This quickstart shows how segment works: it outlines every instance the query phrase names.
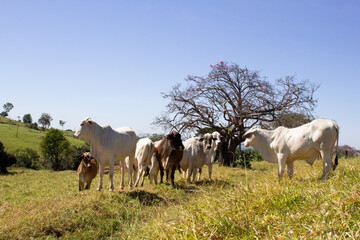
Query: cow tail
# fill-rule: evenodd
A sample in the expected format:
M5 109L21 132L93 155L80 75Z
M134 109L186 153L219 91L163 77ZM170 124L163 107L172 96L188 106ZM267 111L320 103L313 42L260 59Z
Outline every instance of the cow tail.
M338 165L338 152L339 136L339 128L336 124L337 138L337 142L336 146L335 153L336 154L333 166L333 170L335 170Z

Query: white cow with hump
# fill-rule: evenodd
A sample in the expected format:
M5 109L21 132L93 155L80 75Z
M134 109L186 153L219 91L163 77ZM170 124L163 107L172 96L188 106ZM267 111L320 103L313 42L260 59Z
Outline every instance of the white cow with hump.
M136 133L129 127L124 127L114 130L108 125L102 127L100 126L89 118L82 121L79 128L74 135L75 138L85 140L90 146L90 154L98 161L99 165L100 178L98 190L102 189L103 176L105 163L109 163L110 191L113 191L114 187L113 183L114 163L119 161L122 169L122 173L120 189L123 189L124 185L124 177L126 166L133 166L135 157L136 143ZM131 189L133 185L132 176L133 167L127 168L129 175L129 186Z
M289 129L284 127L279 127L274 130L266 130L255 127L248 130L244 135L245 140L244 145L246 147L252 146L256 151L260 152L264 160L273 163L278 163L279 167L278 172L279 181L281 180L286 164L287 166L288 175L291 180L293 174L293 162L298 159L304 160L312 165L317 158L321 157L323 161L323 173L321 178L324 179L328 178L332 165L334 171L338 163L338 157L336 154L334 166L332 162L332 155L335 143L338 144L339 130L338 126L334 121L323 119L318 119L296 128Z

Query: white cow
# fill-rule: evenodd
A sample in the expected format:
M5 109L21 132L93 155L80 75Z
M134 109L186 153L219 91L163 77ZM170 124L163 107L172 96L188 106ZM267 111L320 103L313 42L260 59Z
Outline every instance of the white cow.
M138 141L136 145L136 150L134 166L138 173L137 176L135 183L135 187L137 187L140 179L142 175L142 179L141 186L143 186L145 175L145 174L144 170L151 165L151 158L154 152L155 148L155 146L153 142L148 138L143 138Z
M318 119L296 128L289 129L284 127L279 127L274 130L266 130L255 127L248 130L244 135L245 140L244 145L246 147L252 146L257 151L261 153L263 159L271 163L278 163L279 167L278 172L279 181L281 180L286 164L289 178L291 179L293 175L293 162L298 159L306 160L311 166L317 158L321 157L323 161L323 170L322 179L326 179L329 175L332 165L334 170L338 164L338 156L336 155L334 166L332 163L332 154L334 147L336 141L338 145L339 129L334 121L322 119Z
M203 136L207 136L211 135L212 140L211 144L211 148L209 152L207 152L206 156L206 160L203 164L208 166L209 179L211 182L212 178L212 167L215 160L217 150L218 150L222 143L221 138L222 138L219 132L216 131L211 134L206 134ZM198 170L199 174L198 178L198 182L200 180L202 171L202 167L201 166ZM193 181L196 177L197 171L193 171Z
M187 171L187 181L189 184L191 176L196 169L201 168L205 163L207 159L207 155L210 151L211 147L211 142L212 138L210 134L206 135L203 136L205 137L194 137L187 140L183 143L184 147L183 156L180 162L180 167L183 171ZM193 181L194 181L195 176L194 174Z
M120 189L123 189L124 185L124 177L126 166L124 165L132 166L135 158L136 142L136 133L129 127L124 127L114 130L108 125L102 127L100 126L89 118L87 118L81 122L80 127L74 135L75 138L84 140L89 144L91 149L90 152L93 157L98 161L99 165L100 178L98 190L102 190L102 185L105 163L109 162L110 191L113 191L114 187L113 183L114 165L115 162L120 161L122 170L122 173ZM133 167L128 167L129 179L129 186L131 189L133 184L132 179L132 173ZM125 161L130 161L126 163Z

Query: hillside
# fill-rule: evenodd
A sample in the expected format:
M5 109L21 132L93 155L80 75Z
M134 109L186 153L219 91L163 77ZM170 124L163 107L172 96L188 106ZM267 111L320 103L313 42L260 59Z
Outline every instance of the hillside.
M44 131L36 130L25 127L24 123L11 120L6 118L0 117L0 140L4 145L6 151L10 153L14 153L18 148L32 148L40 153L39 148L40 143L45 133ZM68 131L64 131L65 135L72 145L78 146L85 145L84 141L77 140L72 137L73 132Z
M253 170L247 170L214 166L213 176L215 181L200 180L194 184L186 184L177 173L175 177L176 189L167 184L150 186L147 179L143 187L129 190L126 184L124 191L119 191L120 173L115 171L114 179L115 191L111 192L106 190L109 185L108 175L104 177L104 189L100 192L96 191L98 175L88 191L78 192L78 183L76 171L55 172L47 170L36 171L10 168L11 175L0 175L0 239L56 238L73 239L246 239L360 239L360 158L347 159L340 159L340 165L327 181L317 180L321 176L322 162L317 160L313 167L302 161L295 162L293 180L284 179L280 184L277 180L277 165L264 162L253 162ZM207 169L203 168L203 180L207 175Z

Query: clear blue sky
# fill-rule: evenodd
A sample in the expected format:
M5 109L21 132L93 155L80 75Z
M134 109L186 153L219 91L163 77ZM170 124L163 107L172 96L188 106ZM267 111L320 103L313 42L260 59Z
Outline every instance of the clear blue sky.
M65 0L60 1L0 1L0 81L1 85L0 104L11 102L15 107L8 115L14 119L29 112L36 122L42 113L49 113L53 118L52 127L60 128L59 120L66 121L65 128L75 130L83 118L90 117L101 125L109 124L115 128L127 125L133 127L137 134L163 132L159 129L152 129L150 124L159 113L164 110L168 100L162 99L160 92L165 92L178 82L182 82L188 74L204 75L210 71L209 65L223 60L245 66L252 70L257 70L270 81L289 75L296 74L298 81L307 79L321 85L315 96L319 100L315 113L316 117L336 120L340 127L340 144L348 144L360 149L360 125L359 121L360 87L359 71L360 67L360 1L305 0L299 1L246 0L242 1L82 1Z

